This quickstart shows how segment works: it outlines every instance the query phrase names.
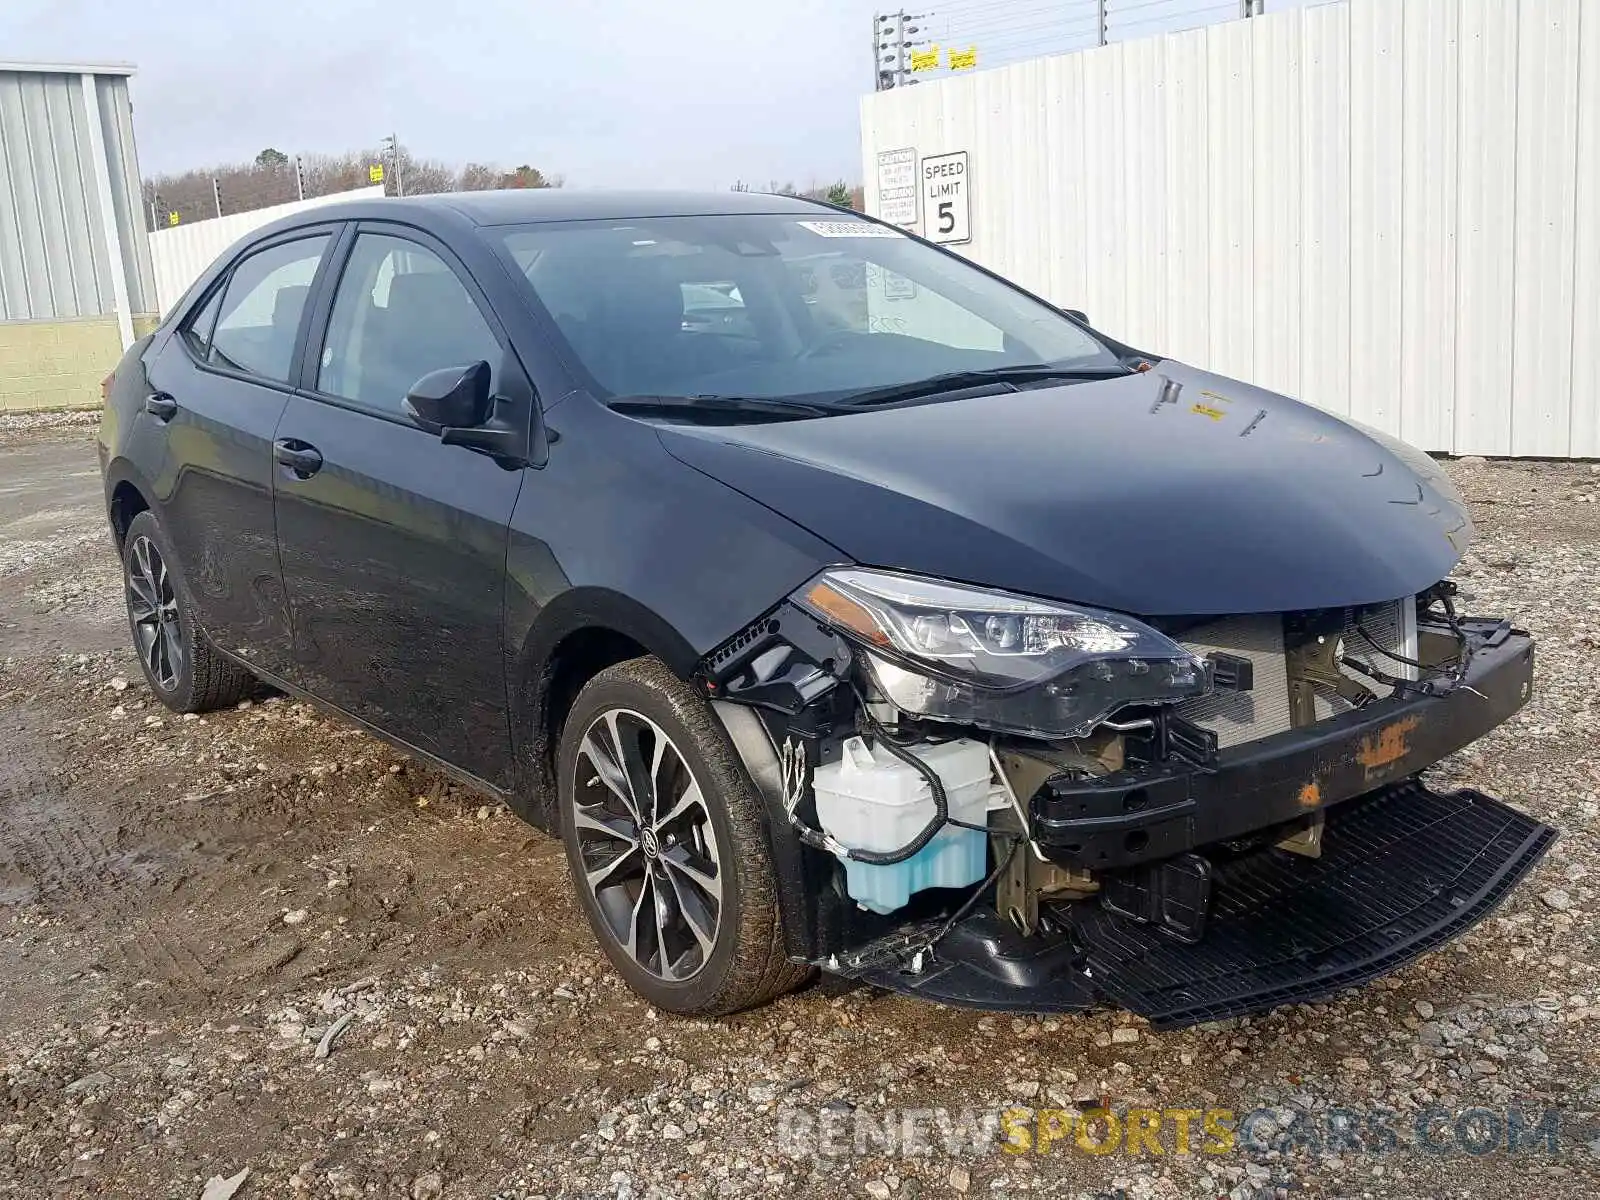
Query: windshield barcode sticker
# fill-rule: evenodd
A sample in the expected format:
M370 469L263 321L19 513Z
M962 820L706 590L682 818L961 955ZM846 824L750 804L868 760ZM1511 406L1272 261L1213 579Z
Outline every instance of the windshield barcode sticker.
M797 224L823 237L832 238L898 238L903 236L898 230L864 221L802 221Z

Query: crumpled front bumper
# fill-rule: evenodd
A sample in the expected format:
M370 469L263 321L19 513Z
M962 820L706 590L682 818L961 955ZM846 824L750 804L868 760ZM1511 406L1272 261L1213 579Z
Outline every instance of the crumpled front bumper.
M1178 942L1157 926L1128 919L1091 900L1054 906L1051 932L1024 938L988 910L963 919L916 970L904 948L926 942L928 930L909 928L842 961L839 970L881 987L965 1007L1032 1012L1078 1011L1108 1001L1146 1017L1158 1030L1248 1014L1290 1003L1316 1001L1378 977L1459 935L1490 913L1539 861L1557 836L1553 829L1479 792L1438 793L1411 781L1381 789L1330 812L1318 860L1269 847L1215 862L1205 936L1195 943Z
M1224 751L1215 770L1139 767L1086 781L1048 781L1030 800L1034 832L1044 851L1059 862L1091 868L1104 883L1103 898L1048 904L1044 929L1026 938L986 908L965 915L927 955L916 955L940 922L913 922L829 966L877 986L951 1004L1012 1011L1074 1011L1111 1001L1168 1028L1316 1000L1379 976L1455 937L1487 915L1533 869L1557 836L1555 830L1478 791L1435 793L1411 777L1498 725L1524 705L1531 691L1533 643L1526 635L1500 631L1479 643L1462 685L1444 695L1385 700L1321 723ZM1148 896L1179 856L1204 879L1203 934L1194 937L1111 903L1117 881L1137 880ZM1246 836L1319 813L1325 817L1318 858L1308 858Z
M1222 750L1214 770L1177 765L1138 766L1086 780L1059 778L1046 783L1030 800L1032 832L1043 853L1064 866L1106 871L1167 859L1181 853L1300 819L1415 774L1494 729L1524 705L1531 694L1534 646L1527 634L1511 632L1496 643L1478 646L1462 684L1445 695L1391 698L1306 727Z

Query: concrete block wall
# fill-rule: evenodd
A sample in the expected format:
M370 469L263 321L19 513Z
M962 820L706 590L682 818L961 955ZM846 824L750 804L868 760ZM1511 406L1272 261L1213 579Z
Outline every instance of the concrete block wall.
M115 366L123 355L116 316L0 322L0 412L93 408L101 403L99 383ZM156 316L134 318L135 337L142 336L156 326Z

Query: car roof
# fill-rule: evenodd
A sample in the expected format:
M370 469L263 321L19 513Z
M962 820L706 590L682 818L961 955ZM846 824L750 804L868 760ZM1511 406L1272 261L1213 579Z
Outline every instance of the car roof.
M296 214L299 223L328 220L394 217L403 212L454 213L479 226L593 219L607 220L651 217L738 214L815 214L819 210L832 211L831 206L802 197L746 192L617 191L543 188L433 194L413 197L331 203Z

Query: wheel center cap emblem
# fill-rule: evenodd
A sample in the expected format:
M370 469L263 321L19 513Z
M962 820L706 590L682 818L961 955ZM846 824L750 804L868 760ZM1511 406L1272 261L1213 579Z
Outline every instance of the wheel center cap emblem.
M645 828L641 835L641 847L645 855L649 858L656 858L659 853L659 845L654 831Z

